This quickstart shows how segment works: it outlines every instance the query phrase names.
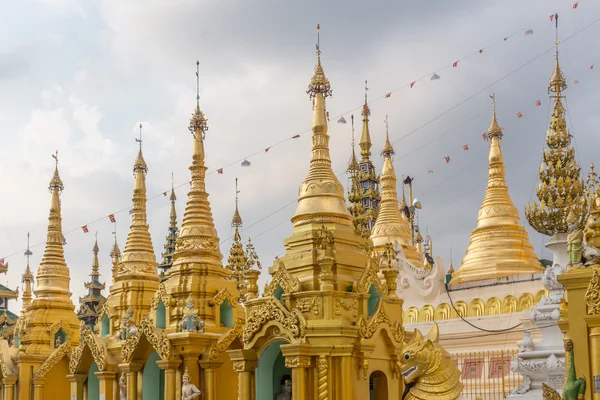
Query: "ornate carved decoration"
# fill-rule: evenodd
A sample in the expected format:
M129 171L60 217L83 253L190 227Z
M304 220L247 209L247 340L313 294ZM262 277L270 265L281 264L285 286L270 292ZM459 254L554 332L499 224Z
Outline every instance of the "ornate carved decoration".
M363 357L360 361L360 367L362 371L363 375L363 379L366 380L368 377L369 361L367 357Z
M242 372L247 371L247 365L246 361L242 360L243 361L234 361L233 364L233 368L235 372Z
M107 302L104 302L99 312L98 319L98 321L102 321L104 315L107 315L109 319L112 319L113 318L113 314Z
M14 373L11 368L7 365L4 359L4 356L2 352L0 352L0 368L3 377L8 377L8 376L13 374Z
M362 337L367 339L371 338L381 324L387 324L393 335L394 340L399 343L403 342L404 333L401 321L397 319L393 324L383 307L383 302L379 302L376 310L372 317L366 321L361 315L356 325L359 327L359 333Z
M592 279L590 281L587 290L585 294L585 300L587 308L587 315L593 315L600 314L600 276L598 268L594 268Z
M36 369L34 374L36 378L40 379L44 377L48 371L49 371L65 356L69 357L71 348L70 347L70 343L71 342L67 341L55 349L45 361Z
M271 321L276 321L285 329L284 336L288 336L290 340L294 338L299 338L304 336L306 322L300 311L295 309L291 312L287 311L276 299L272 298L263 303L252 307L251 311L244 328L243 339L244 344L247 345L251 342L255 334L260 331L265 324Z
M231 329L215 343L211 347L209 354L209 360L216 360L219 358L219 354L226 350L233 341L238 337L242 335L244 326L244 321L242 318L238 318Z
M285 367L288 368L309 368L311 364L311 357L309 356L297 355L299 356L287 356L285 359Z
M366 268L357 285L354 285L354 291L360 293L368 293L371 285L374 284L378 292L381 296L385 296L388 294L388 290L387 285L382 284L381 280L378 276L378 270L379 268L376 261L372 258L369 258Z
M137 347L143 334L148 341L157 352L161 359L166 360L170 358L171 352L171 345L166 334L163 330L156 329L151 319L147 315L142 321L137 331L128 337L122 348L122 359L125 364L130 362L134 352Z
M320 313L320 309L322 304L322 299L319 297L305 297L299 298L296 302L295 308L302 312L309 312L312 310L313 314L317 315Z
M209 302L210 305L215 305L220 306L225 300L229 300L228 301L232 307L236 307L239 301L239 298L230 293L230 292L227 288L223 288L218 292L217 293Z
M155 293L151 301L150 305L152 310L156 310L161 300L164 305L168 307L176 305L176 301L172 296L167 293L164 283L160 283L158 290Z
M348 311L352 311L354 317L358 317L358 299L348 299L347 301L340 297L336 297L335 302L335 315L338 316L342 315L342 310Z
M317 246L317 260L321 260L325 258L335 259L335 255L334 238L333 233L328 230L323 224L322 227L318 230L318 234L316 242Z
M326 355L320 355L317 362L318 381L317 386L318 384L318 400L328 400L328 363Z
M278 268L274 275L270 283L266 285L263 293L263 297L269 297L273 296L278 286L282 288L285 293L289 294L294 293L300 290L300 284L297 278L291 276L285 267L284 263L277 259L278 264Z
M104 371L106 368L106 345L99 345L96 340L96 337L90 327L86 325L82 322L80 329L80 338L79 345L72 351L69 364L69 369L71 374L76 374L83 354L86 346L90 349L92 356L98 367L99 371Z

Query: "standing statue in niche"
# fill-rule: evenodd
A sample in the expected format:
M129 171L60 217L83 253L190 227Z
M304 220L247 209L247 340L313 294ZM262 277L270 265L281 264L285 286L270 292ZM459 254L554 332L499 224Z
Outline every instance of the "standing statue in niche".
M63 344L62 339L60 334L57 334L55 338L55 340L54 347L57 348L61 346Z
M568 246L569 262L569 266L582 266L583 254L583 232L577 225L577 218L572 208L567 217L568 235L567 240Z
M127 400L127 383L125 374L124 372L120 374L119 385L119 396L120 400Z
M201 395L201 391L195 387L195 385L190 382L191 378L186 367L185 372L182 378L182 387L181 391L182 395L181 400L193 400Z
M182 332L191 332L204 333L204 329L205 323L198 316L198 309L194 307L194 301L190 293L186 301L186 307L184 310L184 317L180 323L180 327Z
M292 398L292 384L291 377L288 375L284 375L281 379L280 383L281 387L281 391L275 396L275 400L291 400Z
M134 321L132 316L133 314L133 308L130 306L126 314L122 317L121 324L119 331L117 334L117 340L125 340L133 334L137 332Z

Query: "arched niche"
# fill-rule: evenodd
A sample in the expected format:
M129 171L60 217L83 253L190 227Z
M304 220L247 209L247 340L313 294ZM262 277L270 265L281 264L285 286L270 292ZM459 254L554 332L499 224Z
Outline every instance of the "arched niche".
M532 294L529 293L525 293L520 296L518 300L517 311L522 311L527 309L533 306L534 302L534 298Z
M108 337L110 334L110 319L107 314L104 314L101 321L101 337Z
M280 301L282 301L282 297L284 292L282 287L281 286L277 286L273 294L273 296L279 300Z
M258 363L255 376L256 384L256 400L269 400L274 399L276 395L280 390L280 384L281 378L285 375L292 375L291 369L285 367L285 357L283 357L280 346L287 343L281 340L277 340L268 344L261 352L258 359Z
M95 373L99 370L97 365L94 361L90 367L88 372L88 376L86 381L88 400L99 400L99 381Z
M477 298L471 301L468 307L467 317L480 317L485 315L485 305L481 299Z
M454 308L453 313L455 318L458 318L459 316L464 318L467 317L467 313L468 309L467 304L463 301L462 300L454 303Z
M388 389L387 378L384 372L378 370L373 372L370 376L369 381L369 386L370 400L388 400Z
M61 327L55 334L53 339L54 347L56 348L65 343L67 339L67 335Z
M447 303L440 303L436 308L434 315L434 320L445 320L450 319L451 312L450 307Z
M371 317L375 311L377 307L377 305L381 297L381 296L377 290L376 286L372 283L371 285L368 292L370 296L367 302L368 317Z
M517 301L515 297L511 295L507 295L502 301L501 310L502 313L513 313L517 311Z
M161 299L158 303L155 313L156 328L162 328L162 329L166 328L166 309L165 305Z
M161 359L157 352L155 350L147 360L143 368L142 385L142 399L149 399L164 400L164 385L165 387L164 371L159 368L156 362Z
M233 309L228 299L226 299L221 303L220 308L220 325L224 327L231 328L233 325Z
M418 310L417 308L413 306L408 308L405 314L405 323L409 324L414 323L416 323L418 318Z
M430 322L434 320L434 310L432 306L430 305L424 305L419 312L418 317L418 322Z
M488 299L485 306L485 315L496 315L500 314L501 307L501 303L500 299L496 297L491 297L493 298Z

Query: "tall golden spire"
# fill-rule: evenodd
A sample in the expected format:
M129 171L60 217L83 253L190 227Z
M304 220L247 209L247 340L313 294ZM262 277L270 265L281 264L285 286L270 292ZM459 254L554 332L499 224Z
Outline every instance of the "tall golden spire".
M291 219L292 223L296 226L317 221L321 223L334 221L346 225L351 226L351 217L345 203L343 187L332 170L328 143L329 143L328 129L326 115L325 100L332 92L330 84L325 75L321 63L320 57L321 53L319 44L317 44L317 64L307 92L313 101L312 156L308 173L299 190L298 204L295 215Z
M96 278L100 276L99 267L99 261L98 257L99 249L97 239L97 232L95 242L93 248L93 256L94 254L92 266L92 271L90 275L91 276Z
M69 270L66 264L64 256L64 237L62 231L62 224L60 194L64 188L58 169L58 151L52 155L55 160L55 168L53 176L50 182L49 189L52 193L46 244L44 254L37 273L38 286L34 292L36 296L34 302L39 299L50 299L63 301L72 304L70 297L69 284L70 279L69 274Z
M408 261L415 266L419 267L423 267L422 261L413 245L410 230L410 226L407 219L403 218L399 209L397 191L396 187L397 179L393 165L392 158L395 152L389 140L388 127L388 122L386 116L386 142L382 153L384 160L382 172L380 177L381 187L381 202L379 210L379 214L372 231L371 238L376 252L384 250L387 244L396 241L401 245Z
M505 178L505 169L501 145L503 133L501 128L497 121L495 97L491 96L493 100L493 112L492 121L488 130L488 137L490 142L488 182L484 199L478 215L477 227L473 231L470 238L470 242L461 266L452 276L451 284L457 283L543 272L544 268L540 263L529 240L527 232L520 222L519 214L510 197Z
M146 200L146 190L145 179L148 168L143 156L142 147L142 124L140 124L140 138L135 140L139 143L138 154L134 164L133 170L135 177L134 190L133 197L132 222L125 246L119 265L115 281L127 281L133 278L137 280L143 280L158 281L158 276L156 272L157 263L147 222Z
M222 255L219 248L219 239L215 228L205 183L205 177L206 173L204 143L205 134L208 130L207 120L199 107L199 61L196 70L197 84L196 109L190 121L189 129L193 137L192 163L189 168L191 172L191 188L188 194L188 199L184 213L181 229L177 241L176 248L173 258L173 268L183 263L198 262L208 263L217 266L221 266Z
M116 226L114 233L113 231L114 237L114 244L111 250L110 256L112 261L112 270L111 268L113 282L115 281L118 269L118 265L121 257L121 253L117 242L116 230Z
M362 131L361 138L359 143L361 150L362 161L368 161L371 154L371 149L372 145L370 133L369 128L369 122L370 110L368 106L367 93L368 89L367 82L365 79L365 100L361 114L363 118L363 126Z
M575 151L571 144L571 135L566 126L565 110L562 104L563 92L567 87L565 78L559 66L558 37L558 15L556 15L556 50L555 67L549 83L549 96L555 100L551 116L550 126L546 133L546 143L547 149L544 150L543 160L539 170L539 181L536 188L536 193L539 200L539 204L535 201L527 205L525 211L528 222L539 233L550 236L559 233L567 233L566 215L572 208L578 217L579 225L583 229L588 214L587 200L584 194L584 184L580 174L580 168L575 158Z
M32 288L33 290L34 277L30 269L30 256L33 254L30 249L30 235L28 231L27 236L27 248L24 254L27 259L27 265L25 270L22 276L23 289L22 302L22 311L26 311L31 303L32 297Z

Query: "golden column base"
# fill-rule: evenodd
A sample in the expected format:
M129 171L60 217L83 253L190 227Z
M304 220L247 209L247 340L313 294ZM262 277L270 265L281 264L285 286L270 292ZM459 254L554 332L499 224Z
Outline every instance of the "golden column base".
M70 391L71 395L71 399L82 400L84 399L84 383L87 378L87 376L83 374L71 374L66 376L67 379L70 383L71 390Z
M34 388L34 393L33 400L43 400L43 390L45 383L45 379L38 378L34 378L33 381Z
M157 360L157 365L160 369L165 371L165 381L164 396L164 400L176 400L177 384L177 369L181 363L181 360Z
M12 375L4 378L2 382L3 382L4 394L4 398L7 399L11 400L15 398L14 395L14 390L17 379L16 375Z
M229 350L227 352L233 363L233 369L238 375L238 400L255 400L256 392L254 384L255 374L255 370L258 364L258 359L256 353L250 350Z
M116 372L110 371L98 371L94 373L99 381L99 396L104 395L104 400L118 400L118 398L114 396L115 386L116 388L115 381L117 376Z
M204 374L204 391L203 391L205 400L217 400L217 391L216 370L222 366L223 362L215 362L199 360L199 364Z

